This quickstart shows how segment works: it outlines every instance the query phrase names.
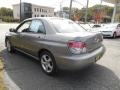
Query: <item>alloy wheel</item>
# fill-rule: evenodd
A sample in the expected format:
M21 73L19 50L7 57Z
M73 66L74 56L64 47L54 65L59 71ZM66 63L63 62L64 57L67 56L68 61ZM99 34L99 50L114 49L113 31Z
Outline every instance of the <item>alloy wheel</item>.
M49 55L45 54L41 56L41 65L45 72L49 73L53 71L53 64L52 59Z

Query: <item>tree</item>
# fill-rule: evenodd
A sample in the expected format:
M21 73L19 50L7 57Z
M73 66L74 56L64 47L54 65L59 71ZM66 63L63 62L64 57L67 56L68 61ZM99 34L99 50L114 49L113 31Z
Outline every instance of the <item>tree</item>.
M1 9L0 7L0 14L1 18L3 16L8 16L13 17L13 10L9 8L2 7Z
M77 20L80 19L81 15L82 17L82 13L80 9L76 8L72 8L71 12L72 18L73 19L75 19L76 17ZM69 13L69 7L63 7L63 11L67 13Z
M117 21L120 22L120 14L117 14L116 17Z
M113 7L112 7L105 5L101 5L97 4L99 5L94 5L93 7L89 7L88 10L88 17L87 21L93 20L95 18L93 18L95 14L96 11L96 14L99 14L98 18L99 17L101 19L105 19L103 18L108 17L112 18L113 11ZM85 17L85 14L86 8L79 9L77 8L72 8L72 16L75 16L80 17L80 20L84 21ZM63 7L63 11L67 11L68 12L69 11L69 7ZM100 13L97 13L98 12ZM109 21L110 21L110 20L109 19Z
M13 19L13 10L9 8L2 7L1 9L0 7L0 17L3 21L8 22L10 22L17 21Z

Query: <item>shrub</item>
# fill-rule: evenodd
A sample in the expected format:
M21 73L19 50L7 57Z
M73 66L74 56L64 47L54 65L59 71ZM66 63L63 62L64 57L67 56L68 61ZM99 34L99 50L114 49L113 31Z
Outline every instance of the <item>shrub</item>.
M19 22L19 20L17 19L12 18L14 17L7 16L3 16L2 19L2 21L7 22Z

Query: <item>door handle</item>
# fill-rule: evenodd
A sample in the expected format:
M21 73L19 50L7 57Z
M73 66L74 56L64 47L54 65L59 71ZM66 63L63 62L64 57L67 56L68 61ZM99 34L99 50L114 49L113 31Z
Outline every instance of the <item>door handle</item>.
M37 37L40 39L46 39L44 37L40 36Z

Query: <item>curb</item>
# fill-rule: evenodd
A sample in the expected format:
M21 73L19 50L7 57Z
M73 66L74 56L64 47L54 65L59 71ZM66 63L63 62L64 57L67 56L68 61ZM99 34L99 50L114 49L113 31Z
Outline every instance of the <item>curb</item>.
M10 90L21 90L13 81L9 76L5 70L4 73L4 82L6 86L7 89Z

